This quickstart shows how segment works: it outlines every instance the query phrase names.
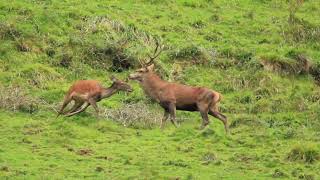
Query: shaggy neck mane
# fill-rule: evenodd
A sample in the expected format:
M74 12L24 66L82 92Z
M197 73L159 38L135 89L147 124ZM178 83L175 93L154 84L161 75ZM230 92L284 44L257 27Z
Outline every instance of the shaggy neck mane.
M141 83L142 86L146 94L147 93L152 98L156 100L159 100L158 93L160 88L161 88L167 84L169 82L167 82L163 80L156 74L152 72L150 72L144 77L142 82Z

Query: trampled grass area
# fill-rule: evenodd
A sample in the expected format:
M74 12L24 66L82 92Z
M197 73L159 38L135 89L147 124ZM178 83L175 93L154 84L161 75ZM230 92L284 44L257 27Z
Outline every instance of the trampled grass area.
M170 0L156 1L152 0L130 1L89 1L71 0L29 1L17 0L0 3L0 179L159 179L269 179L273 178L296 179L318 179L320 166L319 130L320 126L319 115L320 88L314 79L319 80L320 34L320 2L309 0L300 5L289 4L296 1L262 0L222 0L216 1ZM108 77L112 74L123 79L139 65L139 61L152 51L154 43L159 38L166 48L156 63L157 71L164 79L197 86L204 86L220 92L224 95L219 109L230 119L231 136L225 136L221 122L212 118L210 126L204 130L200 130L200 113L177 112L182 124L177 130L168 122L165 130L161 131L156 122L148 122L147 116L158 116L162 113L158 105L146 98L137 83L130 82L135 91L130 94L119 93L99 103L100 109L116 110L129 103L138 108L141 103L146 104L146 114L141 114L141 119L147 119L145 124L135 124L124 127L120 119L111 119L102 114L97 120L91 110L76 117L55 119L56 113L65 93L73 81L80 79L97 79L107 86L111 84ZM290 20L290 8L294 14ZM133 113L126 107L127 114ZM123 47L118 44L128 42Z

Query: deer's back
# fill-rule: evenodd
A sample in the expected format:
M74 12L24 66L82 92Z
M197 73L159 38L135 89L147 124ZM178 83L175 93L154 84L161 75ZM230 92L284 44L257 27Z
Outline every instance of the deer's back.
M186 85L175 83L170 83L170 84L171 87L166 88L172 90L171 94L173 94L177 102L187 103L191 103L196 102L199 98L201 96L204 94L213 92L212 91L212 90L205 88L201 87L197 87Z
M102 88L102 86L99 81L93 80L79 80L72 85L69 90L69 95L70 93L83 94L93 94L101 92Z

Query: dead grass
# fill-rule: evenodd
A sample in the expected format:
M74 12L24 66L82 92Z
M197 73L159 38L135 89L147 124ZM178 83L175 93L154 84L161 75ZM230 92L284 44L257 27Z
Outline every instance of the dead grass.
M309 73L311 65L311 64L307 57L301 54L298 54L292 58L281 57L270 55L272 56L265 56L261 57L261 61L260 62L266 70L276 72L281 74L294 75L304 74Z
M17 30L14 26L6 23L0 23L0 39L4 39L15 40L21 36L22 34L21 32Z
M104 112L104 116L109 119L111 119L121 124L126 127L140 128L144 128L149 129L160 125L160 122L162 117L162 113L158 112L150 111L148 106L144 103L140 102L133 104L124 104L121 108L115 109L106 109Z
M33 113L39 110L39 101L34 98L26 94L24 90L22 88L18 86L2 87L0 85L0 108L1 108L16 112L16 111L20 111L29 113Z

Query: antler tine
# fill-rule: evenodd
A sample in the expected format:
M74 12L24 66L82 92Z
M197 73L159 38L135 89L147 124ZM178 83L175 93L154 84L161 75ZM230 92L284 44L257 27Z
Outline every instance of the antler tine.
M147 65L151 65L149 64L153 63L154 60L160 55L162 51L164 46L161 46L159 49L160 44L159 41L156 41L156 47L154 51L153 56L148 55L148 56L150 60L145 64Z
M160 42L156 41L156 47L154 51L154 56L157 52L159 47L159 43Z
M145 65L144 61L139 58L138 59L138 60L141 66L144 67Z

